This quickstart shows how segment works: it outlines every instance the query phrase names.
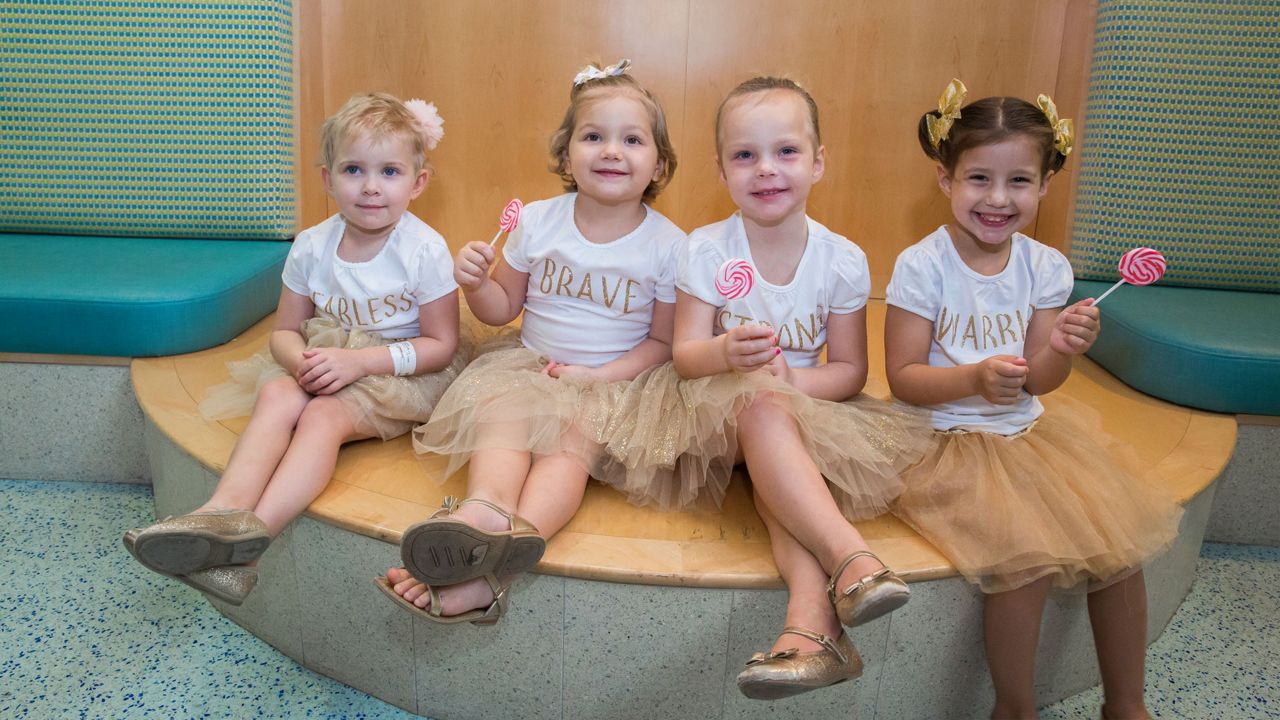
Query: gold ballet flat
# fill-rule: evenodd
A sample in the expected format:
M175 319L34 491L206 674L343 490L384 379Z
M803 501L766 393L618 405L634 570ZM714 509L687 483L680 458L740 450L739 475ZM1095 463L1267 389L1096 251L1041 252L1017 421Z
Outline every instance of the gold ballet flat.
M868 551L860 551L851 554L842 561L833 574L827 588L828 595L842 625L851 628L864 624L893 611L906 604L910 594L908 586L874 554ZM865 556L873 558L883 566L881 570L863 577L837 593L836 585L839 577L854 559Z
M197 571L184 575L175 575L176 579L209 595L234 606L240 606L256 585L258 574L256 567L238 565L215 567Z
M843 633L836 639L802 628L788 626L781 633L801 636L822 645L822 651L800 653L797 648L768 653L756 653L746 662L746 667L737 677L738 689L748 698L766 700L780 699L857 678L863 673L863 662L848 635Z
M269 533L264 523L249 510L218 510L168 518L147 527L130 530L124 534L123 543L140 563L152 570L166 575L186 575L213 567L250 563L260 557L270 544Z

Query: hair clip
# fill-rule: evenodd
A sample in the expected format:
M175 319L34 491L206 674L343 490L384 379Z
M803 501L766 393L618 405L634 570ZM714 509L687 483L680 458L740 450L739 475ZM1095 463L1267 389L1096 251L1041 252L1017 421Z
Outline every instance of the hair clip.
M1065 157L1071 153L1074 143L1073 123L1071 119L1059 119L1056 106L1052 99L1041 93L1037 99L1037 104L1048 120L1054 132L1054 146L1061 155Z
M931 145L936 151L942 141L946 140L954 121L962 116L960 111L967 93L967 89L959 79L952 79L943 92L939 99L938 107L939 117L934 117L930 115L926 117L927 129Z
M581 85L588 81L623 75L630 66L631 60L623 58L617 64L608 66L602 69L593 64L589 64L574 77L574 86L576 87Z
M405 106L414 117L418 131L423 136L427 150L434 150L444 135L443 126L443 120L434 104L420 99L412 99L404 102Z

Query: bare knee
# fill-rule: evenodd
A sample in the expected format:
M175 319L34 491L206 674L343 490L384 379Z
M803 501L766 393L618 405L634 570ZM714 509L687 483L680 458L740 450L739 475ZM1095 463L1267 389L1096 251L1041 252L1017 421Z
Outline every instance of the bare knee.
M785 400L774 393L761 392L757 394L750 403L739 413L738 420L741 435L751 434L761 432L772 432L781 427L791 425L792 422L784 407Z
M254 408L254 416L268 416L288 421L291 425L296 423L312 397L302 389L292 377L281 377L268 382L258 392Z
M354 438L354 419L341 401L331 396L319 396L311 399L302 411L297 422L297 434L331 436L340 443Z

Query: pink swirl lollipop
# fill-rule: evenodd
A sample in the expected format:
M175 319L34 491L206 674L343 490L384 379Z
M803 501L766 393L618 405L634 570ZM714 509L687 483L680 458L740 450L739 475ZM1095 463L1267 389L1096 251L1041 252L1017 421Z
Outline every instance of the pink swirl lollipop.
M523 207L523 202L517 198L509 201L503 210L500 216L500 228L489 244L494 245L501 235L505 232L509 233L517 227Z
M748 261L741 259L729 259L719 267L715 280L715 286L718 292L727 299L739 299L746 296L752 289L754 282L754 269Z
M1166 260L1160 252L1151 248L1139 247L1130 250L1124 254L1119 262L1118 268L1122 279L1110 288L1094 302L1095 306L1121 285L1127 282L1132 285L1141 286L1152 284L1162 277L1166 268Z

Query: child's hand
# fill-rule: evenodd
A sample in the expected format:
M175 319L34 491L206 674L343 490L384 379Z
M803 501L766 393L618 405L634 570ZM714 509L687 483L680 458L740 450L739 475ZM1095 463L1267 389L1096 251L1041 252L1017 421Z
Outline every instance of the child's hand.
M1028 368L1024 358L1008 355L998 355L987 358L976 365L977 371L976 392L989 402L998 405L1010 405L1015 403L1021 390L1027 379Z
M550 377L557 379L568 377L585 380L599 378L598 369L579 365L558 363L551 360L542 372Z
M319 348L302 352L303 359L296 372L297 383L306 391L314 395L327 395L332 394L367 374L353 351L341 348Z
M784 353L778 352L774 358L764 365L763 371L768 373L788 384L792 384L791 379L792 374L788 364Z
M1087 351L1097 339L1100 329L1100 311L1093 304L1095 300L1088 298L1063 309L1056 318L1050 338L1050 347L1057 352L1068 355L1079 354Z
M781 352L776 345L777 340L772 328L765 325L754 324L737 326L731 329L726 333L723 347L725 363L732 369L742 374L759 369L779 356Z
M477 241L469 243L460 250L455 260L453 278L463 290L476 290L488 280L488 274L495 258L495 249L486 243Z

